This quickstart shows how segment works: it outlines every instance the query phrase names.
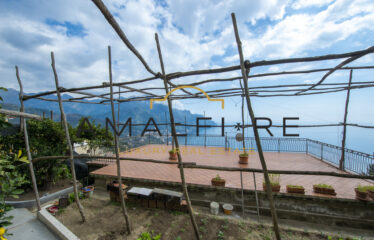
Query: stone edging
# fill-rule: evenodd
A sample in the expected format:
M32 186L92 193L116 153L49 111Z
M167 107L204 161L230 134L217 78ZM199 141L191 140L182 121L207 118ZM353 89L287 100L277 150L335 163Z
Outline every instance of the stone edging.
M47 211L48 206L49 207L53 205L47 205L37 212L37 218L46 225L49 229L63 240L78 240L80 239L58 220Z
M40 197L40 203L42 204L57 198L62 195L64 195L73 192L73 186L72 186L65 189ZM5 201L5 204L10 205L16 208L32 208L36 206L36 201L34 198L33 200L17 201Z

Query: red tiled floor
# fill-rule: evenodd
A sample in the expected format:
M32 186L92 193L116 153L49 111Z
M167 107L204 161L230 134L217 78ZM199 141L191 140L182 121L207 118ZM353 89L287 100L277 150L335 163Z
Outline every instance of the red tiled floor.
M186 147L181 147L183 162L196 162L197 165L206 165L230 167L239 167L262 168L259 159L258 154L255 152L249 155L249 165L238 165L238 151L225 151L224 148L214 147L188 146ZM286 175L280 175L281 192L286 192L286 184L303 185L308 195L315 195L313 192L313 184L322 183L332 185L335 189L339 198L355 198L354 188L359 184L364 185L370 184L368 181L356 179L341 178L326 176ZM334 167L315 158L303 153L283 153L265 152L264 154L268 169L279 170L304 170L334 172L342 172ZM180 175L179 170L176 165L129 161L121 161L121 175L124 177L155 180L173 182L180 182ZM185 169L186 183L211 185L211 179L218 174L226 180L226 187L240 188L240 172L231 172L200 169ZM168 151L172 146L158 145L145 145L131 152L125 152L121 153L121 157L128 157L152 159L165 161L169 161ZM112 164L90 173L95 175L116 176L116 164ZM253 173L243 173L243 181L245 189L254 189ZM263 174L257 172L256 177L257 189L262 189Z

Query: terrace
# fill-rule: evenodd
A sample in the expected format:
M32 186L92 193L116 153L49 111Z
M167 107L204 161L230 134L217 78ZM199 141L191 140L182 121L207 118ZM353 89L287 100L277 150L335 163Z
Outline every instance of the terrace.
M273 139L262 139L265 153L264 154L269 170L284 170L334 172L343 174L348 172L338 170L337 165L340 151L338 147L306 139L293 138L289 139L285 138ZM199 144L198 140L204 141L204 137L189 137L186 145L181 147L184 163L209 166L233 168L237 167L244 168L261 169L261 164L257 152L252 151L249 157L249 164L238 164L238 154L241 149L239 144L231 138L207 136L206 141L207 147L191 144ZM334 186L337 194L336 198L355 199L354 188L358 185L367 185L371 181L358 179L342 178L331 176L295 175L282 174L280 180L281 192L286 192L286 185L304 185L306 195L325 196L313 192L313 185L323 183ZM178 165L126 160L121 162L121 175L123 179L145 179L151 181L180 183L180 178ZM211 179L218 174L226 180L226 187L240 189L241 181L239 172L232 172L221 170L196 169L185 166L186 183L211 186ZM150 159L162 161L171 162L168 158L168 152L172 146L164 144L148 144L120 154L122 158ZM346 151L350 153L347 158L347 169L353 172L366 172L370 163L374 164L372 156L350 150ZM92 172L91 175L99 177L117 177L115 161L106 159L96 159L87 163L90 165L105 166ZM263 173L255 173L243 172L243 189L255 190L253 174L256 174L256 189L262 190ZM247 138L247 145L253 144L254 139ZM217 147L222 145L231 147ZM202 146L205 142L199 142Z
M56 90L30 95L24 95L20 76L17 66L16 73L20 89L21 113L17 113L21 118L21 126L25 139L25 145L37 208L42 210L33 166L34 161L54 159L70 159L75 199L82 221L86 221L84 210L80 204L73 160L87 156L74 156L70 137L69 128L64 111L63 102L70 102L90 104L110 104L112 117L111 122L114 134L114 145L109 156L91 156L92 160L89 164L102 167L90 173L96 177L110 181L115 178L121 186L123 178L127 184L142 180L157 183L168 183L182 189L196 239L200 239L199 230L189 196L191 194L193 203L217 201L221 203L240 200L244 218L245 207L256 196L257 215L263 210L272 216L275 238L281 239L278 224L277 211L282 218L286 214L297 219L307 215L315 221L331 221L364 228L372 228L374 221L374 212L366 210L371 209L373 202L362 202L354 200L353 189L359 184L367 184L374 176L370 176L373 163L373 156L346 149L346 126L365 128L374 128L347 122L348 107L350 90L374 87L373 81L352 83L352 71L369 70L374 66L346 66L360 58L374 52L374 46L358 51L353 52L312 57L282 59L252 62L244 59L243 52L235 15L231 15L241 65L183 72L166 73L157 32L155 37L161 72L154 72L128 39L113 16L101 0L92 0L125 44L135 55L151 75L142 79L113 83L111 48L108 47L109 82L105 82L101 85L70 88L60 86L53 52L51 52L51 64L55 81ZM250 98L260 97L301 96L333 93L347 91L344 115L344 122L329 125L343 127L342 148L307 139L292 138L276 139L260 139ZM192 99L204 99L208 95L216 101L226 98L242 98L242 137L244 137L244 127L252 127L255 138L246 138L245 148L254 150L249 157L249 164L245 166L238 164L238 155L242 144L229 137L206 137L198 139L188 136L183 139L177 136L172 104L172 100ZM120 103L135 101L158 101L165 100L165 93L167 98L173 146L181 150L176 162L168 160L167 150L170 149L168 136L164 144L148 144L127 152L120 152L118 128L121 124L115 115L114 102L118 103L118 113L120 108ZM69 156L45 156L32 160L32 148L29 144L23 102L31 99L58 102L66 138ZM248 79L284 75L308 74L322 71L323 76L312 84L248 86ZM268 72L264 67L286 64L338 60L342 61L328 68L297 70L290 69L280 72ZM335 187L338 196L332 199L319 196L312 192L312 185L319 183L329 184ZM284 195L284 187L288 184L303 185L306 189L306 197ZM349 82L324 83L324 81L334 72L350 70ZM272 194L269 173L281 174L280 182L283 194ZM127 231L131 235L130 220L127 212L122 186L118 191ZM210 181L217 173L227 180L226 188L207 188ZM196 86L224 82L239 83L235 88L226 88L219 84L205 92ZM182 82L176 79L191 76L205 76L209 73L212 79L188 81ZM229 78L217 74L238 71L242 74ZM201 190L199 199L195 199L199 191L187 189L187 184L198 186ZM195 94L184 88L186 84L201 91ZM235 198L226 192L231 189L235 195L241 188L241 197ZM253 125L245 126L244 117L248 114ZM267 187L266 195L259 191L264 180ZM250 74L250 70L258 67L265 72ZM61 93L71 93L75 95L66 99L62 99ZM114 98L113 86L119 87L118 98ZM109 88L110 93L104 93L100 90ZM171 92L178 89L178 93L170 95L169 88ZM182 144L184 139L185 147L179 147L179 140ZM262 204L257 204L258 193ZM148 87L144 87L145 83L151 83ZM49 98L56 93L57 98ZM243 113L246 104L247 114ZM309 126L320 127L324 124ZM96 181L95 185L100 185L100 181Z

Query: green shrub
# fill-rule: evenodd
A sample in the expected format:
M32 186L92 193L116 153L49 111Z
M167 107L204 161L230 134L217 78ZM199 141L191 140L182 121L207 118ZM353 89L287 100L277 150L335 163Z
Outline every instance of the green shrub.
M304 187L300 185L287 185L287 187L291 188L304 189Z
M315 184L317 185L313 185L320 188L333 189L334 189L331 185L325 184Z
M374 186L372 185L364 186L358 185L357 189L359 192L363 192L374 191Z
M271 184L273 186L279 186L280 182L280 175L278 174L269 174L270 185ZM265 184L265 180L264 179L263 184Z
M147 232L143 232L140 236L140 237L137 238L137 240L160 240L161 238L161 232L160 234L154 235L154 232L153 229L151 233Z

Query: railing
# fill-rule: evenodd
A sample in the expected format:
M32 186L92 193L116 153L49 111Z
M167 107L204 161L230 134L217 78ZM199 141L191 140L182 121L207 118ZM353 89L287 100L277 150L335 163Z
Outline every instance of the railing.
M305 138L269 138L261 138L261 143L263 151L268 152L290 152L305 153L328 163L338 168L341 155L342 148L337 146ZM194 136L188 136L178 136L179 143L180 145L222 147L233 150L237 149L243 151L243 142L235 140L235 137L227 136L208 135ZM345 149L345 170L360 174L374 174L374 157L368 154L348 149ZM127 148L133 148L148 144L166 144L171 145L172 137L170 136L147 135L143 137L138 136L126 137L121 137L120 142L123 150ZM245 137L245 149L257 151L257 146L254 137Z

